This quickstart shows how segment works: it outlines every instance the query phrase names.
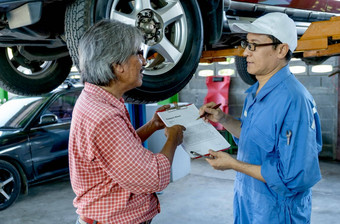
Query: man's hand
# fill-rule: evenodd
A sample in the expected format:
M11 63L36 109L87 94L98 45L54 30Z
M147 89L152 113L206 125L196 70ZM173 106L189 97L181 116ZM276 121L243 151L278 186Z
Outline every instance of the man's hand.
M213 109L213 107L217 104L213 102L211 102L202 106L199 110L199 114L202 115L206 113L206 117L205 115L202 119L203 119L206 121L210 120L211 121L220 123L222 119L223 119L225 114L221 109L217 108L218 109Z
M241 128L241 122L230 115L229 114L225 114L221 109L217 108L218 109L213 109L213 107L217 104L213 102L211 102L204 105L200 108L199 113L201 115L206 114L202 119L207 122L210 120L211 121L219 123L230 133L237 138L241 137L240 136Z
M181 125L173 125L175 126L165 128L165 134L167 138L165 145L164 144L163 148L160 153L165 155L169 160L170 164L172 164L175 151L178 145L182 143L183 139L183 131L185 131L185 127Z
M212 159L206 159L207 161L214 169L219 170L224 170L233 169L234 166L238 161L231 156L230 154L220 151L217 152L212 150L209 150L210 155L214 158Z
M181 144L183 141L183 132L187 129L184 126L180 125L175 125L171 127L166 127L165 130L165 134L168 140L170 141L174 141L176 145L176 146Z
M143 142L149 138L155 131L166 128L165 127L165 125L163 122L157 114L157 112L153 114L153 116L151 120L150 120L145 124L141 127L136 130L136 131L138 135L142 141ZM170 108L170 105L165 105L157 109L157 111L160 111Z
M151 120L149 121L153 123L152 124L156 129L157 130L164 129L165 127L165 125L158 115L157 112L158 111L162 111L170 108L170 105L164 105L160 107L159 107L154 114Z
M230 154L220 151L217 152L212 150L209 150L210 155L214 157L214 159L206 159L207 161L214 169L219 170L225 170L232 169L236 171L241 172L247 175L257 179L265 183L267 183L266 182L262 176L261 171L261 166L259 165L254 165L237 160L233 158Z

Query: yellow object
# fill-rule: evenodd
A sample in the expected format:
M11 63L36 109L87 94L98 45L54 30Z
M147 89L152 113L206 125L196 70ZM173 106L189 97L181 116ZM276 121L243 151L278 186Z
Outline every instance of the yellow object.
M311 57L332 56L340 54L340 43L334 43L339 42L340 38L340 17L332 17L331 19L326 21L322 21L312 22L308 28L302 36L298 41L297 47L294 53L302 52L304 57ZM219 62L226 61L226 57L231 56L242 56L244 49L239 46L239 47L231 49L227 49L210 51L203 51L200 60L201 63L206 63Z

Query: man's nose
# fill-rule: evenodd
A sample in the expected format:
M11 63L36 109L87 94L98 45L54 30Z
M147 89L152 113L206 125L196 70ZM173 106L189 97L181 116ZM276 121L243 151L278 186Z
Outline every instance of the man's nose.
M142 65L145 66L147 65L147 62L145 58L143 57L145 56L140 57L142 58Z
M243 57L246 57L250 55L251 51L247 48L245 48L243 52Z

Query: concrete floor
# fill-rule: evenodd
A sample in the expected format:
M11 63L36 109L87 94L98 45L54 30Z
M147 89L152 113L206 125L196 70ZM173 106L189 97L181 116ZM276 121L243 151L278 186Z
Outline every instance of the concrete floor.
M160 214L155 217L152 224L228 224L233 222L232 213L233 183L235 175L235 171L218 171L214 170L202 159L198 159L191 162L191 170L190 174L170 184L159 196L162 210ZM64 178L33 186L29 190L29 194L20 196L16 203L12 206L4 211L0 211L0 223L17 224L74 224L76 218L75 209L72 204L74 195L70 186L68 176ZM323 176L323 178L313 189L313 197L312 224L318 224L320 223L327 224L339 223L340 217L340 162L321 161L320 164Z

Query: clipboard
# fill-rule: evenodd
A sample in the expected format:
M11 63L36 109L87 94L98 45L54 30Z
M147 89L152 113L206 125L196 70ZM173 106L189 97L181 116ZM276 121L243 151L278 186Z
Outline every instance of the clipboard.
M203 119L196 119L199 115L199 111L194 104L185 104L187 105L175 106L163 111L158 111L157 113L167 127L170 127L177 124L182 125L187 129L184 131L182 147L188 153L191 158L198 158L202 155L208 155L210 149L217 151L228 149L230 145L227 141L210 123L206 123Z
M157 111L157 112L161 112L173 110L184 108L185 110L185 107L192 105L190 104L178 105L178 104L177 102L173 102L173 107L171 107L167 109Z

